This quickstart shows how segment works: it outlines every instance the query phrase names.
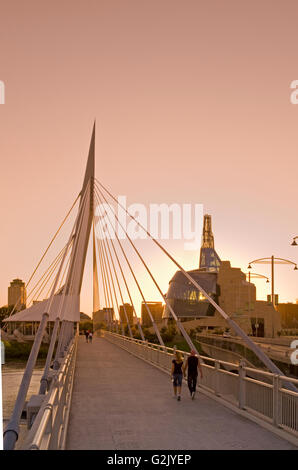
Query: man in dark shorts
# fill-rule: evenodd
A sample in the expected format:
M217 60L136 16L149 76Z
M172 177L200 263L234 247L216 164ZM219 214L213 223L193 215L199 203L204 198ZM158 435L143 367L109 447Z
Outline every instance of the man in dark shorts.
M186 375L186 371L188 368L188 386L190 393L192 399L194 399L196 390L197 379L198 375L198 370L199 368L201 380L203 376L201 365L199 360L196 356L196 351L192 350L186 362L184 369L184 376Z

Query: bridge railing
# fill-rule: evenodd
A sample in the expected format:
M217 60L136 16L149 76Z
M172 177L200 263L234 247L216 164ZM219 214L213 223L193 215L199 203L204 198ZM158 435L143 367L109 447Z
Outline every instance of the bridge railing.
M63 450L65 446L68 422L72 392L77 345L77 336L75 336L71 343L59 369L54 373L49 390L43 399L42 404L35 418L32 426L28 434L23 447L24 450ZM37 395L37 398L42 396Z
M289 390L284 386L288 381L298 387L298 380L284 376L274 374L258 369L246 367L244 362L236 364L203 356L200 356L202 360L203 379L199 381L199 386L235 406L258 418L286 431L292 435L298 438L298 393ZM165 347L155 344L105 331L105 338L136 356L170 373L172 362L175 351L173 348ZM186 351L180 351L184 359L190 355Z

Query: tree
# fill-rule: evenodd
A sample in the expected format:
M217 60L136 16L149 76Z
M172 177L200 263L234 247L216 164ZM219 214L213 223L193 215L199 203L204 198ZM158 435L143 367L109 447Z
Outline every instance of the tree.
M195 329L190 329L189 334L190 337L193 338L194 338L196 333Z
M175 336L177 333L176 327L174 325L170 325L172 326L169 326L168 331L172 336Z
M127 337L129 334L129 329L127 323L124 328L124 332Z
M80 321L89 320L90 320L90 316L89 316L86 314L82 312L80 312Z
M101 329L106 330L107 328L106 324L102 322L98 322L93 324L94 328L95 331Z
M14 306L15 305L11 305L7 306L2 306L0 309L0 322L3 322L4 319L10 315L13 310Z

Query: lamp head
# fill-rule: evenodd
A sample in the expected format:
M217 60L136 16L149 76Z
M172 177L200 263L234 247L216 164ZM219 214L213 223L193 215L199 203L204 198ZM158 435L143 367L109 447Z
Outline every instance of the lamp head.
M297 270L297 268L298 270L297 265L295 265L294 270Z
M296 246L297 244L294 238L293 241L291 244L292 246Z
M247 269L252 269L251 265L249 264Z
M266 283L269 283L269 279L268 280L267 278Z

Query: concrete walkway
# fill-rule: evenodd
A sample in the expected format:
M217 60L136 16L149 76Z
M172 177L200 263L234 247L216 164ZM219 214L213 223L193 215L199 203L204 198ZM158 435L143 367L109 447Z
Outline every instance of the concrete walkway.
M202 394L198 394L194 402L190 399L187 387L183 383L182 399L180 403L172 397L172 387L169 376L154 367L112 344L103 338L94 338L93 344L86 344L85 338L80 337L79 342L72 402L66 449L127 450L150 449L154 450L229 449L298 449L291 444Z

